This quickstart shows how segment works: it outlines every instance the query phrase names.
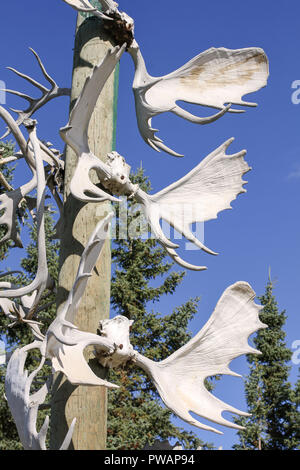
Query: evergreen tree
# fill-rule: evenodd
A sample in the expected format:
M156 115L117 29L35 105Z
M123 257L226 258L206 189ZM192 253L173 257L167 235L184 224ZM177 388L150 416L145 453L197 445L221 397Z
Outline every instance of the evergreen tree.
M184 272L169 272L173 264L165 261L166 256L164 251L154 239L143 240L140 236L144 229L143 224L136 238L121 239L117 237L112 250L112 258L115 265L111 288L111 303L116 314L123 315L134 321L130 336L131 342L135 349L152 360L161 361L185 344L191 337L187 329L188 323L196 314L199 298L192 299L174 310L171 314L164 316L149 309L149 305L158 302L163 295L171 295L183 280ZM110 371L109 379L120 386L119 390L109 391L107 445L108 449L143 449L146 443L152 445L155 439L164 440L174 438L185 448L195 449L200 445L205 448L212 447L198 440L196 435L175 426L171 421L172 413L162 406L154 385L143 372L129 363L124 370ZM141 168L132 179L134 183L138 183L146 192L150 190L149 183ZM128 228L133 225L138 228L137 220L140 220L140 212L134 211L129 202Z
M300 381L293 387L288 380L290 369L288 363L291 359L292 353L285 345L285 333L283 329L286 319L285 311L280 312L273 293L273 283L269 279L264 295L258 298L263 308L260 315L261 321L266 324L269 328L259 330L254 339L255 347L263 354L259 355L248 355L247 360L250 367L250 372L246 381L245 388L248 410L251 416L246 418L239 418L234 421L246 427L245 431L238 431L240 442L234 446L234 450L291 450L300 449Z

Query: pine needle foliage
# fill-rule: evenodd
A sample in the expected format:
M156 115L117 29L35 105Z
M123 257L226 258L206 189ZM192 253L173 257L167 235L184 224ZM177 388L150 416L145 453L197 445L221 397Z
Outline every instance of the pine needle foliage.
M269 327L258 331L253 342L262 355L249 355L247 359L250 367L250 372L246 379L245 390L250 417L235 420L237 423L246 426L245 430L238 432L240 442L234 446L234 450L300 450L300 379L294 386L289 382L290 364L292 352L286 347L284 327L287 318L284 310L280 312L273 292L274 286L270 278L264 294L258 298L263 308L259 318Z

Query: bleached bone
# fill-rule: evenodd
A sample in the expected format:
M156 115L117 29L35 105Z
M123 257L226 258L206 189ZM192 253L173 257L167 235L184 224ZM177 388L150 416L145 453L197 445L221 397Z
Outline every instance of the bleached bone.
M228 156L225 152L234 139L230 139L200 162L195 168L182 178L154 195L148 195L139 188L135 194L135 200L142 205L144 213L153 233L175 262L186 268L194 270L202 270L207 268L203 266L197 266L187 263L179 257L175 250L178 246L171 243L167 240L160 225L160 218L169 223L179 233L199 248L212 255L218 254L208 248L190 232L190 225L195 222L205 222L217 218L218 213L226 209L232 208L230 204L240 193L247 192L242 186L247 182L243 180L243 175L251 169L244 160L245 150Z
M263 308L254 302L255 294L250 285L244 282L240 281L227 288L221 297L212 315L200 332L185 345L166 359L156 363L135 351L133 356L131 346L126 343L130 324L129 320L119 317L107 321L106 328L106 333L110 331L112 335L106 337L115 343L117 322L123 325L123 329L118 332L116 344L125 342L128 360L132 360L136 365L144 369L154 383L165 405L176 415L190 424L206 430L222 434L219 430L204 424L193 418L189 413L192 412L217 424L238 429L244 428L222 417L222 413L226 411L243 416L249 415L221 401L205 388L205 379L209 377L222 374L236 376L240 375L230 370L229 365L232 360L244 354L259 354L259 352L248 344L248 337L259 329L267 327L259 319L259 311ZM96 353L100 364L112 367L115 362L118 366L122 348L118 347L108 360L107 354ZM107 328L110 321L111 329ZM123 358L124 363L127 357Z
M45 363L46 358L51 358L53 370L63 372L71 383L75 384L98 385L104 385L111 388L117 388L117 386L99 378L91 370L84 359L83 352L88 345L94 345L105 353L113 352L114 346L112 342L95 334L79 331L71 321L75 314L89 278L109 232L110 221L113 214L111 213L97 225L82 255L74 285L62 310L50 326L45 337L41 333L37 324L30 323L37 341L26 347L15 351L10 360L8 365L5 386L7 400L17 427L20 439L25 449L32 450L46 450L45 441L49 423L48 416L38 433L36 427L36 421L39 406L43 403L49 390L49 383L44 384L39 391L30 396L30 386ZM42 358L40 365L29 377L24 367L28 351L39 348ZM68 449L71 439L76 419L74 419L60 450ZM34 302L28 297L22 297L23 304L30 308ZM32 141L35 151L38 144L37 139L33 137ZM7 305L8 314L11 306ZM35 133L35 128L29 131Z
M91 237L81 259L76 279L67 301L61 312L49 328L41 348L43 356L51 358L54 371L62 371L71 383L75 384L115 386L95 376L88 366L83 356L83 349L90 344L95 346L97 359L102 365L112 367L122 365L128 361L132 361L145 370L153 381L162 399L168 408L182 419L195 426L219 433L215 428L202 424L188 413L194 413L218 424L239 429L241 427L223 418L222 413L227 411L244 416L249 415L215 398L204 386L206 377L223 374L237 376L239 375L229 369L230 362L241 355L259 352L248 344L248 337L259 329L266 327L259 319L259 312L262 307L254 303L255 293L246 282L238 282L226 289L207 323L194 338L164 361L155 363L133 350L129 340L129 332L132 321L120 315L111 320L101 321L100 330L104 337L79 331L72 322L73 317L77 310L89 277L103 246L112 213L99 223Z
M93 6L90 2L83 0L62 0L66 3L79 12L85 12L95 16L103 20L101 27L105 30L107 30L110 37L116 45L122 46L125 42L128 48L134 40L134 20L128 15L125 12L119 11L117 3L112 0L99 0L101 6L101 10L99 10Z
M117 199L93 184L89 177L89 171L94 168L100 180L109 179L111 172L109 166L100 160L91 152L88 142L88 128L91 117L98 98L107 80L113 71L125 49L125 45L121 48L118 46L108 51L101 63L93 69L93 73L86 81L82 91L70 115L69 122L65 127L60 130L60 134L65 143L71 146L78 156L78 164L71 182L70 190L75 198L85 201L102 201L106 200L117 201Z
M4 108L0 105L0 116L6 123L9 129L9 133L11 132L14 136L20 148L21 149L12 156L5 159L0 159L0 165L23 158L24 158L32 172L34 172L35 166L35 162L33 153L33 149L31 144L27 142L19 128L18 121L15 121L9 112ZM45 145L43 142L39 141L43 160L49 164L50 166L54 166L58 168L64 168L64 162L60 158L61 154L57 155L50 147Z
M16 152L15 154L5 158L1 158L0 161L0 166L5 165L12 162L20 159L23 158L23 154L19 151L20 152Z
M65 165L63 160L61 158L62 154L57 150L55 150L46 145L41 141L39 139L40 151L43 161L47 162L50 166L59 169L63 169ZM30 149L32 150L31 146L29 145Z
M18 114L17 125L20 126L25 120L30 118L33 114L35 112L51 100L57 97L64 96L70 96L71 92L69 88L63 88L59 87L51 76L47 72L38 54L31 48L30 49L36 59L43 75L50 85L50 88L48 88L31 77L9 66L8 69L27 81L41 91L42 95L40 98L33 98L30 96L15 90L6 89L5 92L15 95L28 101L29 105L27 109L23 110L19 110L11 109ZM9 125L6 133L0 138L3 139L9 135L12 129Z
M34 349L40 349L42 342L36 341L31 344L15 351L8 362L5 384L5 394L16 425L21 442L25 450L46 450L46 437L49 425L49 416L46 417L42 426L38 433L37 428L37 416L39 407L43 404L49 391L49 384L47 381L36 393L30 394L30 389L33 381L44 365L45 358L42 358L40 366L28 376L28 372L24 368L26 359L28 352ZM60 450L67 450L71 441L76 419L74 419L66 436Z
M103 11L109 14L119 12L120 15L121 13L118 9L118 3L113 0L99 0L100 4L101 3Z
M122 45L125 41L135 66L135 75L133 85L138 126L141 135L145 142L157 151L164 151L174 156L182 156L166 146L156 134L158 130L152 128L152 117L165 112L172 112L181 117L197 124L207 124L215 121L224 115L227 111L237 113L244 111L232 107L232 105L249 106L256 106L256 104L247 102L242 99L243 96L256 91L266 85L268 74L268 60L263 50L259 48L249 48L233 50L222 48L210 48L197 56L180 68L169 74L159 77L152 77L147 71L145 63L138 44L134 37L134 21L126 13L118 11L118 6L113 0L100 0L103 12L116 21L104 25L117 45ZM178 105L178 100L221 110L209 117L198 117L187 111Z
M254 92L265 86L268 78L268 60L263 50L259 48L249 48L233 50L222 48L211 48L198 55L183 66L170 74L160 77L153 77L148 74L145 63L138 44L135 39L128 50L134 62L135 68L135 75L133 83L138 127L144 141L157 151L162 150L176 157L184 156L167 147L156 135L157 129L152 129L152 117L165 112L171 112L185 119L198 124L207 124L215 121L227 112L242 112L242 110L234 108L230 105L255 106L257 104L244 101L242 97L247 94ZM219 109L218 113L208 117L198 117L178 106L177 101L182 101Z
M23 247L21 239L17 229L17 211L19 208L22 201L25 201L24 197L36 187L36 177L34 156L31 150L29 149L26 141L16 122L10 114L10 113L0 106L0 116L6 123L13 134L20 148L19 154L18 158L24 157L34 177L27 183L16 189L0 195L0 210L4 212L0 217L0 225L5 225L7 229L5 234L0 241L1 244L11 239L16 245L14 246Z
M44 205L46 185L43 161L41 157L39 141L36 135L36 121L28 120L25 123L29 133L29 137L35 156L35 164L37 179L37 233L38 255L38 266L35 279L27 286L16 289L0 290L0 298L4 298L21 297L30 293L37 291L35 302L36 307L42 294L47 285L48 277L48 271L46 255L45 235L44 218Z
M62 0L66 3L78 11L85 12L93 12L97 10L88 0Z
M11 185L9 184L4 175L0 172L0 184L8 191L12 191L13 189Z
M121 32L123 26L128 32L128 28L133 31L134 24L134 20L130 16L123 12L118 9L118 3L113 0L98 0L101 5L101 12L97 9L93 14L105 20L109 20L108 29L109 27L113 37L114 35L114 23L118 23L121 28L118 32ZM124 42L123 38L120 44L118 40L116 42L117 45L122 45ZM73 3L73 0L69 1L67 0L67 3ZM79 0L79 4L83 1ZM76 2L77 4L78 0L75 0ZM120 24L122 21L123 25ZM114 38L115 39L119 38Z
M130 343L129 332L133 321L123 316L119 315L114 318L102 320L99 325L99 332L103 338L104 337L110 340L114 346L114 351L106 354L100 349L99 353L96 346L95 350L96 358L98 353L99 355L99 362L105 367L115 368L123 365L134 358L135 354L132 346Z
M12 133L17 143L20 148L20 152L19 156L23 156L31 171L34 173L35 165L34 155L27 145L27 142L19 128L18 122L14 120L10 113L4 108L0 105L0 116L6 123L8 127L8 134ZM1 138L0 139L5 138L5 135Z
M90 13L102 19L111 20L111 18L110 18L93 6L88 0L62 0L69 5L74 9L80 12L83 12Z
M85 348L90 345L97 346L97 350L101 349L106 353L110 353L115 350L113 343L105 338L92 333L79 331L73 322L88 280L99 256L109 232L110 221L114 213L110 213L106 218L99 222L91 236L81 258L76 278L67 300L62 309L48 329L43 345L43 355L51 359L53 370L62 372L72 384L78 385L82 384L87 385L104 385L111 388L117 388L117 386L106 381L96 376L89 367L84 357L83 353Z
M259 329L267 327L259 319L259 311L263 308L254 303L255 294L250 285L244 282L238 282L225 290L218 303L212 315L206 324L194 338L164 361L157 364L137 353L136 358L137 365L141 366L152 378L166 406L180 418L197 427L220 433L219 431L196 420L189 414L192 412L215 423L241 430L241 427L223 418L222 413L227 411L244 416L249 415L228 405L215 397L205 388L204 382L207 377L222 374L236 376L240 375L230 370L229 365L232 360L244 354L260 353L248 344L248 337Z
M13 322L8 325L8 327L12 327L17 324L22 323L27 324L30 328L36 339L42 340L43 336L39 328L41 324L40 322L26 319L26 316L34 305L34 301L36 297L36 291L29 297L33 298L30 301L26 299L28 296L21 297L21 304L17 304L9 298L0 298L0 307L5 315ZM30 303L30 307L26 306Z
M15 245L22 248L23 246L18 230L17 225L17 211L21 203L24 199L26 195L32 191L36 187L37 181L35 175L30 181L19 188L0 195L0 210L4 211L0 218L0 225L5 225L7 228L5 235L1 238L0 243L1 244L9 240L14 241Z
M230 203L236 198L239 193L245 192L243 176L250 168L244 160L245 151L230 155L226 155L226 150L233 139L227 141L208 156L191 171L181 179L154 195L148 195L137 186L132 184L129 177L129 167L122 156L115 152L108 154L106 164L99 160L90 152L87 138L88 128L93 110L106 80L110 74L120 54L116 48L109 52L100 64L94 68L91 76L87 79L83 89L73 109L67 126L61 129L60 133L65 142L72 147L78 156L78 162L70 186L70 190L74 197L85 202L99 202L107 199L116 200L108 193L91 182L89 175L91 168L96 170L102 186L113 194L129 196L142 205L144 213L153 233L174 261L185 268L196 270L203 270L207 267L193 265L182 260L175 250L179 246L168 240L160 225L160 219L165 220L187 239L208 253L215 254L193 235L190 229L190 224L197 222L203 222L216 218L220 211L231 208Z
M0 241L1 244L11 239L17 247L23 247L22 242L17 227L17 211L21 208L21 203L26 202L28 207L28 194L36 188L37 181L35 167L35 161L33 149L31 142L27 142L19 128L18 124L7 110L0 106L0 117L5 121L15 138L20 149L14 157L5 159L5 163L21 158L25 159L34 177L27 183L16 189L11 188L8 192L0 195L0 210L4 212L0 217L0 225L5 225L7 229L5 234ZM40 147L40 153L42 160L49 164L51 173L55 174L64 169L64 162L60 159L60 155L55 154L52 149L48 147L42 142L38 140ZM52 193L57 203L59 202L59 197L51 185L49 185Z
M222 413L227 411L244 416L248 414L228 405L212 395L205 387L204 382L207 377L223 374L237 376L229 367L230 362L241 354L259 353L247 343L249 336L259 329L267 326L259 321L259 312L262 308L254 303L255 293L247 283L239 282L226 289L207 323L194 338L164 361L156 363L143 356L132 348L129 339L129 332L132 321L120 316L101 322L100 331L104 336L79 331L72 321L77 310L89 278L102 248L109 229L109 222L113 214L109 214L95 229L81 258L75 282L65 305L49 328L43 341L37 343L43 357L40 369L46 357L51 359L54 371L64 373L70 382L76 385L104 385L111 388L116 386L97 377L88 366L83 355L84 348L94 344L96 351L96 356L102 365L112 367L122 365L128 361L132 361L138 366L144 369L153 381L163 401L170 410L185 421L200 428L220 433L217 429L203 424L191 416L190 411L220 425L241 429L241 427L223 418ZM21 383L17 372L9 369L8 382L14 377L17 384ZM26 406L27 402L23 399L19 401L29 416ZM21 413L18 408L16 419L20 419ZM45 435L43 426L40 437ZM13 409L17 407L11 400ZM25 395L21 388L20 396Z

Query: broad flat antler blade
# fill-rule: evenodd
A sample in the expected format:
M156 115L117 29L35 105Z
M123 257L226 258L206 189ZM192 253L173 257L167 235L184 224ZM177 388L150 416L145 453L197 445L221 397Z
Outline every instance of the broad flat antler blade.
M216 218L219 212L231 208L230 203L241 193L245 193L243 175L251 169L244 159L245 151L230 155L225 154L227 149L234 139L230 139L205 158L201 163L185 176L153 196L148 195L139 189L135 197L137 202L141 203L146 217L153 232L159 241L166 249L175 262L189 269L196 270L206 269L206 267L192 265L183 261L174 250L178 245L173 245L166 239L159 222L161 218L168 223L179 233L199 248L210 254L217 255L193 235L190 229L190 225L195 222L204 222Z
M145 63L137 43L135 41L129 51L135 64L136 71L133 86L135 96L138 127L145 142L158 151L162 150L174 156L183 156L165 146L162 141L155 135L158 130L151 127L151 122L153 117L164 112L172 112L185 119L198 124L207 124L213 122L221 117L227 112L243 112L239 109L232 108L232 105L249 106L256 106L256 104L247 102L242 99L243 96L258 90L266 85L269 72L268 67L268 60L263 50L259 48L249 48L233 50L222 48L211 48L197 56L176 71L161 77L151 77L146 70ZM219 109L221 111L208 117L198 117L185 110L178 105L178 101L186 102Z
M144 369L153 380L162 399L168 408L182 419L195 426L222 434L221 432L214 428L203 424L191 416L190 411L215 423L241 430L241 427L223 418L222 413L227 411L248 417L248 414L238 410L215 397L206 389L204 382L207 377L222 374L237 376L229 367L230 362L240 355L259 352L251 347L248 343L249 336L259 329L267 327L259 319L259 312L262 307L254 303L255 294L250 285L244 282L238 282L226 289L219 301L211 317L201 331L184 346L160 363L156 363L136 353L137 364Z
M44 364L44 358L39 366L28 378L28 372L24 370L25 362L29 351L40 347L40 342L35 342L21 349L17 349L13 354L8 364L5 383L5 394L17 428L20 439L25 450L45 450L45 445L43 435L41 440L36 429L36 423L38 408L44 401L48 392L48 388L46 384L39 390L38 394L35 394L35 400L33 401L30 395L30 388L33 380ZM44 428L44 432L48 426L47 421Z
M70 382L77 385L81 384L90 385L103 385L112 388L117 388L117 386L99 378L92 372L85 359L83 353L85 348L90 345L94 345L101 349L109 352L114 350L114 346L112 342L105 338L92 333L79 331L73 323L75 315L80 303L89 278L100 254L109 232L110 223L113 213L111 213L97 225L82 255L77 274L76 279L63 308L49 328L47 332L44 344L45 355L52 360L52 365L55 372L59 371L64 373Z
M158 95L158 91L163 92L162 97L163 105L167 107L174 107L173 112L177 112L176 100L180 100L200 105L223 109L226 103L243 106L256 106L258 104L244 101L243 96L257 91L266 85L269 73L268 60L263 50L259 48L249 48L233 50L222 48L211 48L200 54L176 71L162 78L162 81L146 92L146 100L151 106L155 105ZM191 121L196 123L198 118L206 120L210 118L199 118L191 115ZM231 108L228 112L235 112ZM156 87L162 87L159 91Z
M115 68L125 49L125 43L121 48L118 46L108 51L99 65L94 68L90 77L88 77L81 93L70 115L69 122L64 128L60 129L60 135L67 145L73 148L78 157L78 164L71 182L70 189L74 197L86 202L97 202L105 200L118 201L118 200L92 183L89 177L89 171L94 168L101 180L110 177L110 172L106 164L102 162L90 151L88 140L88 126L99 96L107 80Z
M36 393L30 395L30 389L33 381L44 365L45 358L42 358L40 365L35 371L28 376L28 372L24 369L26 359L29 351L41 348L41 342L35 340L35 342L23 348L16 350L11 357L7 367L5 383L5 394L18 431L21 442L25 450L46 450L46 437L49 425L49 417L47 416L41 428L37 432L37 418L39 406L43 404L49 391L49 383L46 382ZM61 451L67 449L70 443L75 423L74 419L61 447Z
M86 79L84 86L71 112L68 124L64 127L60 129L60 134L65 143L71 147L79 157L83 153L89 153L90 151L88 140L88 127L99 96L110 75L114 70L116 65L119 61L125 49L126 45L123 45L121 49L118 45L114 49L109 49L99 65L94 67L91 76Z

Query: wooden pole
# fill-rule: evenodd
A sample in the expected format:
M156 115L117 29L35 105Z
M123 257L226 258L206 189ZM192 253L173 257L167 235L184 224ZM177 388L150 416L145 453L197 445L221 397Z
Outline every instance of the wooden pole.
M103 450L106 446L106 419L107 397L105 387L74 387L60 374L56 374L54 381L51 415L51 430L50 445L51 449L58 449L73 418L78 418L70 449L79 450ZM95 226L110 210L110 203L84 204L74 199L70 194L69 186L76 166L77 158L72 149L67 147L66 158L63 224L63 235L61 240L59 285L57 299L58 311L62 306L74 281L82 252ZM71 100L72 107L80 93L87 77L91 74L92 69L113 45L102 28L101 22L98 18L78 15L75 44ZM71 319L81 330L96 333L100 319L109 318L111 266L110 239L108 240L88 284L86 291L75 319ZM89 131L90 148L95 155L104 160L106 156L115 146L115 126L118 72L117 68L108 81L99 99L91 120ZM85 351L85 356L93 370L98 376L105 377L105 371L96 362L91 351ZM94 183L98 182L95 173L92 177Z

